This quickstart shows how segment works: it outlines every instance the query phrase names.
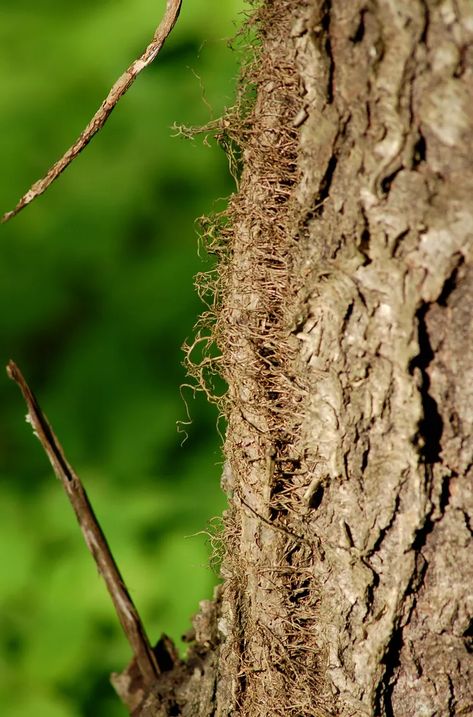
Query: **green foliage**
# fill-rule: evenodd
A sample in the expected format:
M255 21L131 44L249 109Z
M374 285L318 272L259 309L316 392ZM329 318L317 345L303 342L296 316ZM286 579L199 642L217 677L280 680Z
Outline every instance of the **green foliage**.
M204 268L198 256L194 218L222 207L216 200L233 190L226 158L218 148L172 136L172 124L196 125L216 118L232 101L238 58L226 46L241 19L242 0L208 4L202 0L186 0L179 23L154 66L143 73L95 140L47 193L0 231L0 366L13 357L25 373L87 489L153 641L164 631L176 639L185 631L200 599L210 596L215 578L209 566L208 546L202 536L191 537L224 507L219 485L220 461L215 409L186 393L193 421L184 445L175 424L187 418L179 387L185 380L180 346L190 334L201 307L193 289L193 275ZM130 655L105 590L84 547L67 500L23 418L24 407L16 387L0 374L0 712L11 717L111 717L125 714L108 684L108 673L125 667ZM10 210L20 196L76 138L117 77L148 42L165 4L154 0L78 2L18 0L0 7L0 211Z

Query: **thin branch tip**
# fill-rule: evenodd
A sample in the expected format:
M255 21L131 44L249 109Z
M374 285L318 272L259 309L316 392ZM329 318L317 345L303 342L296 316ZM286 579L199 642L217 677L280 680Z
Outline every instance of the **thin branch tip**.
M14 361L9 359L6 369L7 376L12 380L16 382L18 382L18 376L20 372L19 371L18 367Z

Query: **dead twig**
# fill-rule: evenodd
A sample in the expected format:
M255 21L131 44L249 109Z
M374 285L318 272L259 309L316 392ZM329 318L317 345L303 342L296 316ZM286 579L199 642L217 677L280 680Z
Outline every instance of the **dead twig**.
M139 615L118 568L80 480L68 462L60 444L21 372L14 362L10 361L7 367L7 375L17 383L25 399L28 411L27 418L49 459L56 475L62 483L72 505L88 548L94 558L99 572L105 582L124 632L130 644L145 685L152 685L159 673L159 668Z
M23 195L13 210L5 213L0 220L3 224L16 215L36 198L46 191L51 184L69 165L87 145L95 135L103 126L121 97L125 94L142 70L153 62L173 28L177 20L181 8L182 0L167 0L165 15L162 21L156 30L152 40L140 57L134 61L115 83L106 98L79 137L65 153L49 170L45 176L33 184L29 190Z

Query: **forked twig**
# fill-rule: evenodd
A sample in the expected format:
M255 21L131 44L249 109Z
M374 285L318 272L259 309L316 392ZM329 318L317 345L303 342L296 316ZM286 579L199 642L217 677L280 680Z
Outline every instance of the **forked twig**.
M74 510L86 543L106 584L122 627L130 644L145 685L152 685L159 673L159 668L139 615L118 568L80 480L68 462L60 444L21 372L14 362L10 361L7 367L7 375L18 384L25 399L28 411L27 418L49 459L56 475L62 483Z
M46 175L32 185L30 189L23 195L13 210L5 213L0 220L3 224L17 214L37 197L44 193L51 184L68 166L88 144L94 136L103 126L119 100L131 86L141 71L153 62L173 28L177 20L181 8L182 0L167 0L165 15L162 21L156 30L152 40L140 57L134 61L115 83L106 98L79 137L65 153L49 170Z

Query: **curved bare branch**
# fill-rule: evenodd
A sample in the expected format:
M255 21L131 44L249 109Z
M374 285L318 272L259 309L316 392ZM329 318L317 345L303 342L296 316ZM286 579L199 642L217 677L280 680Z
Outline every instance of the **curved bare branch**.
M2 215L1 222L5 223L16 215L36 198L46 191L51 184L69 165L87 145L95 135L103 126L121 97L125 94L142 70L153 62L176 23L182 4L182 0L167 0L166 10L162 21L156 30L152 40L139 58L134 61L115 83L105 99L86 127L77 139L58 161L50 168L46 175L32 185L30 189L23 195L13 210Z

